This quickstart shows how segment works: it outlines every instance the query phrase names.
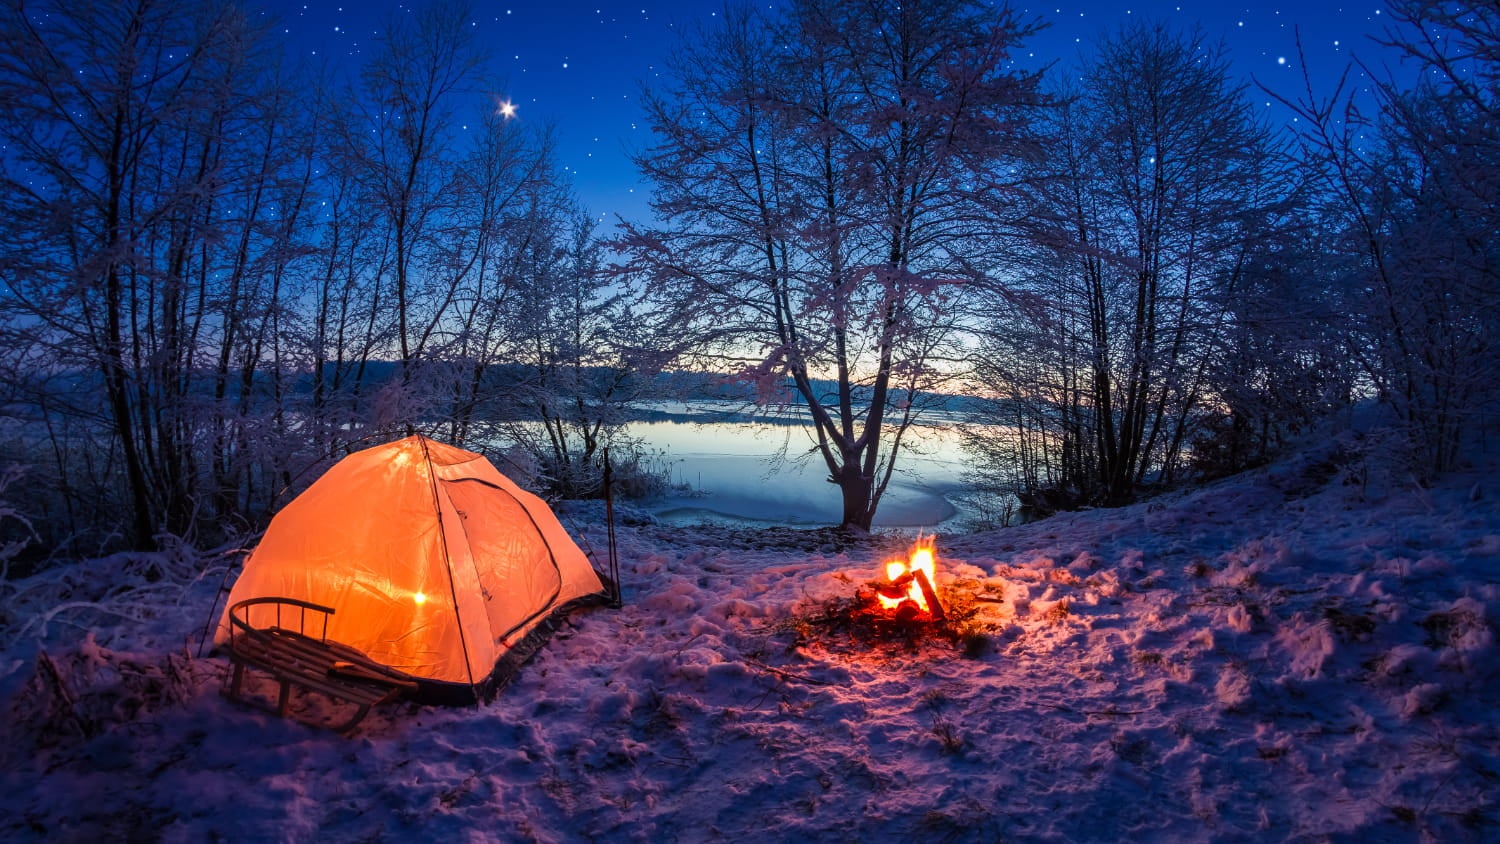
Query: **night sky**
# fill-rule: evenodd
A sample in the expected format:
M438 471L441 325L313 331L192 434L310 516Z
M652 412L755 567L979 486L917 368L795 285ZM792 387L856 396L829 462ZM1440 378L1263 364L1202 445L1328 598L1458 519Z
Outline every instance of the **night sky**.
M495 94L516 104L518 119L552 125L557 130L559 158L585 206L601 217L645 218L650 189L639 182L627 155L651 140L639 108L640 82L652 83L675 44L699 25L711 25L724 6L715 0L589 0L477 0L473 23L483 45L494 55ZM1018 52L1017 61L1026 66L1057 62L1060 68L1072 64L1100 32L1112 30L1127 19L1163 20L1184 29L1199 25L1210 41L1223 40L1243 81L1258 82L1293 97L1302 86L1296 43L1299 30L1314 83L1328 94L1353 55L1379 66L1383 60L1368 36L1383 31L1389 18L1375 0L1298 0L1279 5L1208 0L1127 3L1093 0L1086 2L1020 3L1016 7L1051 24ZM374 50L379 29L390 16L409 13L414 3L382 0L249 0L249 6L264 9L290 56L356 65ZM1278 125L1292 120L1290 113L1259 91L1253 94Z

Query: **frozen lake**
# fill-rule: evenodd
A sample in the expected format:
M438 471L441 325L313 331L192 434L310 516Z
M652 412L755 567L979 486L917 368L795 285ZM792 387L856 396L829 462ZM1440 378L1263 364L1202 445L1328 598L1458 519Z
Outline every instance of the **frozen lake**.
M642 441L645 451L659 454L669 467L673 483L690 487L692 493L674 495L650 505L652 512L668 523L718 522L807 526L836 525L843 511L838 488L827 481L827 467L816 451L812 428L778 418L748 421L741 415L718 414L710 404L676 404L654 408L669 413L674 421L645 421L629 424L627 434ZM963 515L956 494L966 489L962 476L963 454L953 433L937 422L915 426L908 431L893 479L880 503L875 522L877 528L935 529Z

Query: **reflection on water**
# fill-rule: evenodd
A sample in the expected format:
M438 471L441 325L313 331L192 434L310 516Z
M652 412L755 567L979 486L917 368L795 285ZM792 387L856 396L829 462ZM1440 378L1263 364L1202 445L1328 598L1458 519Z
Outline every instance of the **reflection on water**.
M659 518L672 523L719 522L808 526L838 524L843 509L837 487L827 481L828 470L816 447L811 427L778 421L745 421L744 417L718 417L678 404L669 418L696 418L708 421L644 421L628 425L627 434L642 441L648 451L661 452L669 465L673 484L689 487L692 493L677 493L650 506ZM961 452L954 434L938 426L913 426L906 435L896 471L876 513L875 527L935 528L960 516L951 494L963 489Z

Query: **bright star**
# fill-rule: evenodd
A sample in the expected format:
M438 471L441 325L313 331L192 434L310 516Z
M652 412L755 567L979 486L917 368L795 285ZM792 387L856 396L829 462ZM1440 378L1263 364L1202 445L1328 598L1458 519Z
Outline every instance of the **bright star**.
M517 108L515 104L508 100L504 100L499 105L499 111L500 115L507 119L513 118L516 114Z

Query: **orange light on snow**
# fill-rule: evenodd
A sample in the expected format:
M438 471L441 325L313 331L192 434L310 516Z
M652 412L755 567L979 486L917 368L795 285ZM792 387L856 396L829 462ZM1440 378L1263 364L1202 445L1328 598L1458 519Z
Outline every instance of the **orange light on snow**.
M921 571L930 585L935 585L936 557L933 538L919 538L911 550L908 561L894 560L886 563L886 577L888 581L896 581L909 573ZM909 583L907 592L900 597L890 598L883 595L877 595L883 609L894 610L905 600L910 600L924 612L932 612L920 583L914 577Z

